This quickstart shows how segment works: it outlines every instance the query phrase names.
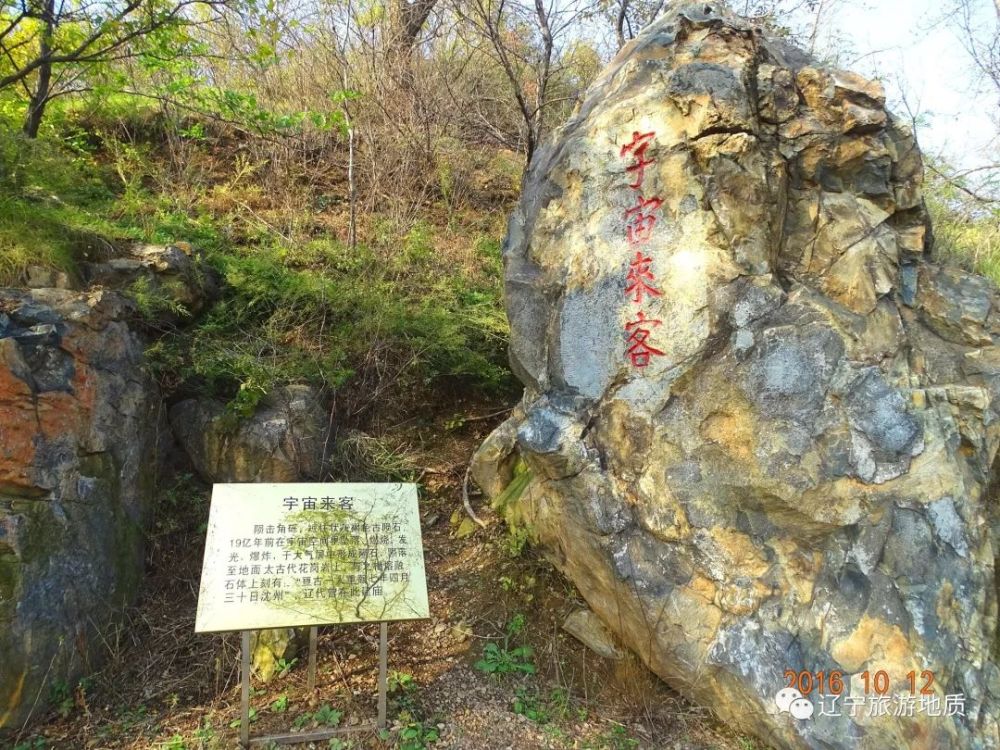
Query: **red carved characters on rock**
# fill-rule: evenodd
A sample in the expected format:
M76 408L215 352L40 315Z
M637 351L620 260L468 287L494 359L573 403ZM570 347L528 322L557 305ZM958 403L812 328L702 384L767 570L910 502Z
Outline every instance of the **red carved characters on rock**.
M645 312L640 310L635 321L627 323L626 328L628 335L626 352L635 368L648 366L651 356L662 356L664 352L653 347L647 341L651 333L651 329L644 326L658 326L663 321L646 318Z
M637 304L642 304L644 295L651 297L658 297L662 295L661 291L652 286L655 277L651 270L652 259L637 251L634 259L630 262L629 269L626 279L627 285L625 291L626 295L630 295L633 302ZM640 310L640 315L644 314Z
M650 238L657 219L655 212L662 206L663 201L658 198L645 199L639 194L637 204L625 211L626 236L630 244L639 244L647 242Z
M643 133L634 131L630 142L621 147L620 156L624 158L630 156L635 160L626 167L626 171L633 174L635 181L628 186L638 192L636 204L624 211L626 239L630 245L646 244L651 238L663 200L658 197L644 198L642 191L646 167L655 163L655 159L647 157L647 151L655 138L655 131ZM656 348L649 340L653 327L661 325L661 321L647 317L645 311L640 309L635 320L626 324L626 353L634 367L647 367L653 356L663 356L664 352ZM626 278L625 293L634 304L641 305L648 299L662 296L662 292L655 286L655 275L652 269L653 261L651 256L637 250L634 258L630 262Z
M635 173L635 182L628 185L633 189L640 190L644 179L645 167L652 165L656 161L652 159L647 160L645 156L647 148L655 137L655 132L641 133L634 131L632 141L622 146L620 152L620 156L624 157L630 154L636 158L636 162L627 167L626 171Z

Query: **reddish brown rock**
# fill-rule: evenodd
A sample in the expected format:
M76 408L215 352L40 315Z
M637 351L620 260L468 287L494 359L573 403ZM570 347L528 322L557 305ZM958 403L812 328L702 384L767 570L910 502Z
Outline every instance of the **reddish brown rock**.
M20 725L35 706L46 706L46 694L53 679L72 683L85 667L90 669L101 651L93 645L94 630L115 617L134 596L143 570L142 542L156 466L159 401L156 386L142 371L143 346L123 319L135 313L117 294L102 292L86 294L54 289L23 291L4 289L0 291L0 729Z

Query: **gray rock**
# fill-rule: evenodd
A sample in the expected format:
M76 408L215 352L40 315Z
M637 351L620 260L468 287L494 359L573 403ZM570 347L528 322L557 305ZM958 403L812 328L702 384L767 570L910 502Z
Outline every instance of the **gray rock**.
M0 586L0 735L46 709L50 687L56 679L72 685L86 671L95 669L105 652L97 632L120 617L137 593L143 569L143 540L156 476L158 391L142 368L143 345L120 318L129 306L110 293L82 294L47 287L30 291L0 290L0 306L5 310L0 326Z
M208 482L291 482L319 479L328 446L328 422L326 413L315 390L308 386L290 385L279 388L264 399L252 415L243 419L227 412L223 404L209 400L188 399L175 404L170 410L170 423L178 443L184 450L199 475Z
M605 659L620 660L624 654L615 643L613 638L604 625L591 610L584 608L576 610L567 616L562 626L564 630L581 642L592 651Z
M75 284L69 275L62 271L35 265L32 265L27 268L25 281L25 285L29 288L42 288L75 289Z
M186 243L179 243L172 245L138 245L129 249L124 257L111 257L101 261L85 262L79 266L84 282L89 286L117 290L135 298L149 315L153 315L165 323L175 323L200 312L218 296L219 282L216 272L205 263L202 254Z
M920 194L921 159L911 132L888 114L881 84L821 65L781 40L768 38L715 3L674 3L601 73L574 116L536 152L503 249L514 369L526 386L523 402L477 453L473 476L488 495L508 497L502 511L523 526L577 587L593 614L664 679L733 726L781 749L946 748L1000 750L997 606L995 468L1000 438L1000 298L987 280L930 262L930 227ZM817 714L807 722L779 712L773 696L788 683L785 671L840 672L845 682L885 669L899 693L910 671L931 670L942 692L965 695L965 716ZM638 274L659 294L625 294ZM646 212L647 242L635 233L634 207ZM633 189L640 141L644 142L641 191ZM636 326L652 353L635 358Z

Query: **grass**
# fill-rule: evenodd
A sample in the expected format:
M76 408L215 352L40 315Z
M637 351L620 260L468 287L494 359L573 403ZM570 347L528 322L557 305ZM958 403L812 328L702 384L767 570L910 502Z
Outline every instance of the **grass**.
M942 179L938 174L956 171L945 165L939 166L927 172L927 181L925 185L925 197L933 228L934 238L933 255L939 262L956 265L968 270L985 276L1000 286L1000 207L995 203L988 203L977 200L964 191L955 183ZM986 194L991 191L976 187Z
M983 208L971 213L956 209L957 205L948 206L946 201L938 199L929 201L935 236L934 255L942 263L957 265L988 278L1000 286L1000 210Z
M164 244L184 240L203 250L224 281L222 299L191 325L170 326L149 348L149 365L169 396L176 388L230 400L238 412L250 411L264 394L282 383L304 382L358 396L347 408L358 419L384 409L389 390L428 394L438 387L478 389L493 394L513 394L515 385L506 363L507 324L501 301L499 245L501 219L451 202L415 220L375 213L363 215L358 245L344 243L346 220L343 207L318 208L308 186L290 186L271 194L260 185L259 164L222 162L205 148L194 148L178 176L150 144L124 143L109 137L69 145L50 138L31 141L3 131L0 143L0 285L20 284L29 264L53 268L74 276L80 260L115 252L115 247L136 241ZM129 291L147 317L165 313L186 317L140 286Z

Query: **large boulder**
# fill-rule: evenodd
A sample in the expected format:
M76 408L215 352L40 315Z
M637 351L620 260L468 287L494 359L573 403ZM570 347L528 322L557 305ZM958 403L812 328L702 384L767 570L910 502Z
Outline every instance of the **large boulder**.
M506 307L511 324L511 361L526 390L520 407L486 442L474 460L473 475L514 523L524 523L604 623L664 679L732 724L781 748L998 748L998 704L995 456L1000 438L1000 298L986 280L929 262L930 230L921 199L921 159L910 131L885 110L882 86L844 71L828 69L711 3L676 4L611 62L574 116L534 157L504 245ZM774 698L798 673L824 673L825 701L812 691L813 717ZM833 702L832 672L843 680L843 696Z
M159 402L156 386L142 371L142 345L123 320L135 314L121 296L105 292L86 294L54 289L23 291L0 289L0 733L19 726L33 711L46 711L50 686L58 681L72 686L79 675L96 665L95 631L112 620L135 595L143 570L143 535L155 478Z
M240 416L226 409L225 404L209 399L187 399L176 404L170 409L170 422L178 442L186 452L198 474L208 482L291 482L317 479L321 472L328 441L328 418L315 389L305 385L288 385L276 389L267 395L250 416Z

